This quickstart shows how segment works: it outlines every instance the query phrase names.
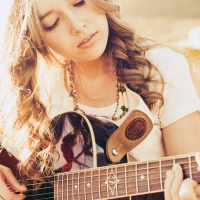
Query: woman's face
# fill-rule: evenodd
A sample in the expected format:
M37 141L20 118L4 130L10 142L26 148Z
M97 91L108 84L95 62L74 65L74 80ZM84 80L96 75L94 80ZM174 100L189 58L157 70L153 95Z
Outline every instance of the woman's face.
M37 10L43 31L43 39L46 44L52 49L59 54L63 56L76 62L86 62L98 59L103 53L106 47L108 38L108 24L107 19L105 13L98 13L93 10L84 0L35 0Z

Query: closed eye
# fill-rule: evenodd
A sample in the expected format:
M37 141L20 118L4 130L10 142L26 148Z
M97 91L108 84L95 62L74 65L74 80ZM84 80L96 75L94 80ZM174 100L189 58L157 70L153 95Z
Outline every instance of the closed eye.
M73 5L75 6L73 7L78 7L83 5L85 2L86 1L82 0L77 3Z
M52 26L45 28L43 28L47 31L52 31L57 25L59 21L59 17Z

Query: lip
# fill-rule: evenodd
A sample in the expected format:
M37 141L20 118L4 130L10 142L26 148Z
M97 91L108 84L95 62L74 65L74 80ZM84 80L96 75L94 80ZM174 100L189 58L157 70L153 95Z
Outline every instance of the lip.
M78 46L76 47L81 48L85 48L89 47L94 44L96 37L97 32L95 32L95 33L88 36L82 39Z

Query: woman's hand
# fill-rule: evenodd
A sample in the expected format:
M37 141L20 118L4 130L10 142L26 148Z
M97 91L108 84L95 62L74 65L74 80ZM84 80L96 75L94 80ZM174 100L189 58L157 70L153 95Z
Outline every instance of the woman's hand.
M198 195L200 195L200 185L195 181L189 178L184 180L183 179L183 174L181 166L179 164L175 164L171 170L167 172L167 177L165 181L165 200L199 200ZM200 153L196 154L196 161L199 166L200 166Z
M0 165L0 200L20 200L25 199L25 195L21 194L18 195L13 193L8 187L9 187L15 191L22 192L26 191L28 189L24 186L21 186L18 181L17 181L15 177L10 169L2 165Z

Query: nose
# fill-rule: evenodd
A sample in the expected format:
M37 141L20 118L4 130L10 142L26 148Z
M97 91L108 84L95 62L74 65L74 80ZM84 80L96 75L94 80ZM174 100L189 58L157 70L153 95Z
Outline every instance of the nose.
M85 29L86 24L85 19L84 21L83 17L79 16L74 13L70 13L72 14L68 15L68 19L70 23L70 32L74 35L76 35L83 31L84 27Z

